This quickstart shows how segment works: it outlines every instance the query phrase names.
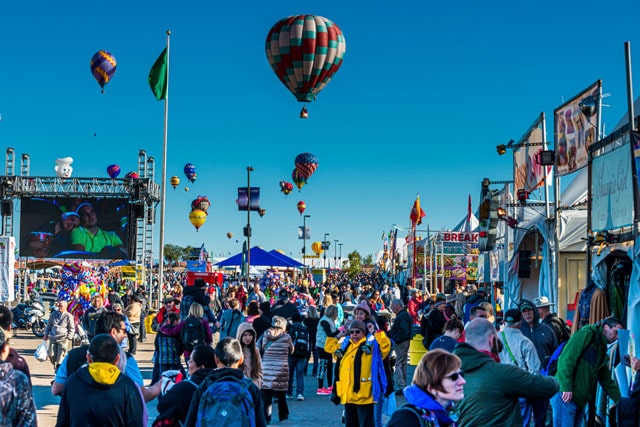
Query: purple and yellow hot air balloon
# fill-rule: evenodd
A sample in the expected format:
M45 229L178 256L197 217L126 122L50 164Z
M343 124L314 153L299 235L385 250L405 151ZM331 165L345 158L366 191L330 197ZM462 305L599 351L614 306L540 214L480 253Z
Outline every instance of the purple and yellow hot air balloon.
M300 191L302 187L306 184L307 180L306 178L301 175L297 169L292 170L292 180L293 182L299 190Z
M272 27L267 36L265 46L266 54L270 65L279 79L296 98L300 102L310 102L315 100L316 96L329 82L342 64L346 48L345 38L338 26L324 17L312 15L299 15L287 17L279 21ZM308 114L303 106L300 118L306 118Z
M115 57L109 52L105 50L100 50L94 54L90 62L90 68L94 77L102 89L102 93L104 93L104 87L111 79L116 72L117 64Z

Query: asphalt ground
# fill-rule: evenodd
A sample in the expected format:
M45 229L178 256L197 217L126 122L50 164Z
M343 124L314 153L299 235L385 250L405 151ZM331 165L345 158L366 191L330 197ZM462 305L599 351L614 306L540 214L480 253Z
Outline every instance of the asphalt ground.
M49 361L39 362L33 356L35 349L41 341L30 332L21 330L12 340L11 345L26 359L30 369L34 396L38 414L38 426L43 427L55 426L60 398L51 394L50 386L54 376L53 367ZM305 401L288 400L290 414L289 419L282 422L278 422L277 411L277 404L274 404L274 413L271 424L275 425L308 427L327 426L340 426L343 407L329 402L329 396L316 396L317 381L315 377L305 375ZM136 357L146 384L150 383L152 368L151 360L153 353L153 334L148 334L147 342L138 344ZM157 415L157 398L147 404L150 425ZM397 403L399 407L404 401L403 396L397 396ZM408 366L409 383L413 372L413 367ZM388 418L383 415L383 421L385 424Z

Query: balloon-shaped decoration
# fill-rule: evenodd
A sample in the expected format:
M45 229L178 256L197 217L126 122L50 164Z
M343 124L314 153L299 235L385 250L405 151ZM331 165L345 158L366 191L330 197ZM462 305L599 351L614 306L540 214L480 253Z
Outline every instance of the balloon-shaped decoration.
M306 208L306 205L304 201L299 201L297 204L297 208L300 214L301 215L302 215Z
M280 181L280 191L287 196L293 189L293 184L285 181Z
M263 217L266 213L266 209L262 208L259 208L258 213L261 216L259 217Z
M185 192L187 192L189 191L189 187L185 187L184 191L185 189Z
M318 160L317 156L311 153L302 153L297 155L295 159L295 165L296 169L302 177L308 179L314 173L318 166Z
M125 178L130 179L137 179L139 178L139 174L136 172L133 171L128 173L125 176Z
M170 183L174 190L176 189L176 187L180 184L180 180L178 176L173 176L170 181Z
M105 50L100 50L93 55L90 62L90 68L94 77L102 89L102 93L104 93L104 87L112 78L116 70L117 65L115 57L109 52Z
M196 229L197 231L206 222L207 218L207 214L203 211L199 209L193 209L189 214L189 219L192 224Z
M322 242L318 241L317 242L313 242L311 246L313 251L318 255L322 254L323 251L322 246Z
M305 177L301 176L297 169L292 170L292 179L294 183L299 190L300 191L302 187L306 184L307 180Z
M64 158L59 158L55 160L56 165L54 168L57 177L66 178L70 178L72 174L73 169L71 165L73 162L73 157L66 157Z
M120 174L121 170L120 166L116 164L112 164L107 167L107 172L110 177L110 178L115 179Z
M197 177L196 172L196 166L191 163L187 163L184 167L184 173L188 180L192 183L194 183Z
M325 87L342 64L346 48L345 38L336 24L324 17L311 15L297 15L282 19L273 26L267 35L265 49L269 63L277 76L299 102L310 102L314 100L319 92Z
M231 232L227 232L226 235L228 238L229 239L231 239L233 237L233 233Z
M197 198L192 201L191 206L192 210L194 210L198 209L203 211L207 213L210 206L210 202L207 196L198 196Z

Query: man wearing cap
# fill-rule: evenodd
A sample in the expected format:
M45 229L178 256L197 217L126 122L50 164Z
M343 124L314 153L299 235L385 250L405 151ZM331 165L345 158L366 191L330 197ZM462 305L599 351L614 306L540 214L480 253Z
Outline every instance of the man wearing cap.
M98 220L96 212L92 204L86 202L79 205L76 211L80 218L80 226L71 230L71 250L84 251L95 253L100 253L104 251L104 255L111 257L115 257L123 255L126 257L126 252L124 252L124 245L120 237L114 231L106 231L98 227Z
M395 314L395 319L387 335L395 342L396 358L393 377L394 377L394 387L396 391L402 391L406 385L406 368L410 344L412 337L412 332L413 322L404 305L401 299L394 299L391 304L391 309Z
M501 363L513 365L532 373L539 373L541 368L539 359L534 345L531 340L524 336L520 330L521 320L521 314L519 310L514 308L507 311L504 318L506 327L498 334L503 344L503 348L499 354ZM524 422L523 426L528 426L532 415L532 405L528 402L526 398L520 398L520 404L521 412Z
M288 322L292 319L295 313L299 313L297 306L289 300L289 293L286 288L282 288L279 292L279 298L277 302L272 306L271 311L273 314L273 316L279 316L285 318Z
M519 309L522 316L522 320L520 328L523 334L533 342L540 362L540 367L546 367L549 359L558 345L555 335L550 327L539 322L539 317L538 312L534 304L529 300L523 299L519 305ZM544 400L535 400L532 402L535 427L545 427L546 423L547 411L549 404L549 399Z
M167 315L172 312L180 315L180 311L175 305L175 301L174 297L170 296L163 299L163 305L158 312L153 320L152 326L152 330L158 332L159 326L163 324L167 318Z
M540 297L534 298L533 302L537 309L542 324L549 326L552 329L558 343L559 344L568 340L570 336L570 330L563 319L560 318L556 313L552 313L550 307L556 305L549 301L549 300L545 295Z
M448 320L445 314L446 300L446 296L439 292L436 296L435 302L433 306L426 315L422 316L420 323L421 334L423 335L423 346L428 349L432 342L443 334L445 325Z

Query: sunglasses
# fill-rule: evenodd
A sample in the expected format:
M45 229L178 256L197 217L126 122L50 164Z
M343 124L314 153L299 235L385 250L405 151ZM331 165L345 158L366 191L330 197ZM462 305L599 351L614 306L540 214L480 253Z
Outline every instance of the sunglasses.
M358 329L354 329L349 331L351 335L358 334L363 334L364 332Z
M450 380L455 382L456 381L460 378L464 378L464 372L461 370L460 370L444 377L445 378L450 379Z

